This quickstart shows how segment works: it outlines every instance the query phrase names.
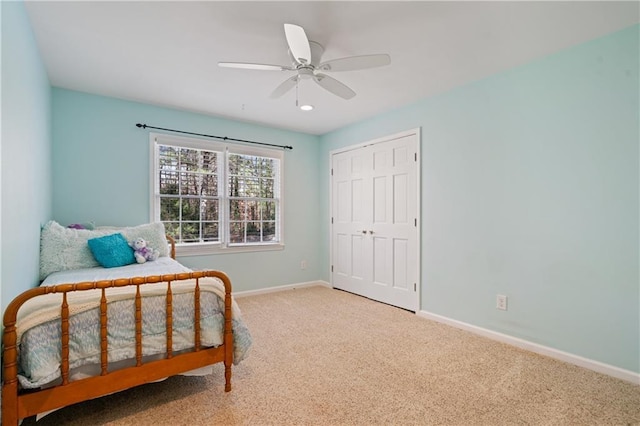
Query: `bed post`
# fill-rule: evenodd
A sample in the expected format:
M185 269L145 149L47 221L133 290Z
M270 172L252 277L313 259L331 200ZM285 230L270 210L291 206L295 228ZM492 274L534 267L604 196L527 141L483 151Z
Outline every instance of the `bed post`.
M4 360L2 396L2 425L18 425L17 408L17 395L18 393L16 353L16 339L15 322L11 325L5 327L3 340L4 344Z
M170 254L171 258L175 260L176 256L175 239L171 236L167 234L166 235L167 241L169 242L170 246Z
M232 325L232 287L229 279L227 275L223 273L218 277L224 282L225 292L225 306L224 341L225 350L224 354L225 376L225 392L231 391L231 381L232 371L231 371L233 360L233 349L234 347Z
M17 336L15 327L16 323L17 309L13 302L7 308L4 315L3 358L3 375L2 398L2 425L18 425L18 392L17 369L17 353L16 344Z

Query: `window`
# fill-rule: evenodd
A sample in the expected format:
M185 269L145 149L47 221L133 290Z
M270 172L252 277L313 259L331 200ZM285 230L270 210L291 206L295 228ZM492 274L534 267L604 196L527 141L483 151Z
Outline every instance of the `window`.
M175 238L179 254L201 254L225 251L245 251L279 249L283 248L281 180L283 157L283 151L165 135L151 134L153 186L152 220L163 222L168 234Z

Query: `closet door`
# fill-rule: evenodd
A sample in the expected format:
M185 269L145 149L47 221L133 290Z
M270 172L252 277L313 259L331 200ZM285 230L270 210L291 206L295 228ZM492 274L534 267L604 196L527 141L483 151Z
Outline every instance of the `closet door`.
M418 275L418 235L417 218L419 202L417 148L418 136L415 132L394 137L332 155L332 282L334 287L407 309L415 311L418 307L417 279Z
M333 283L334 287L363 295L366 294L373 277L372 241L368 233L372 219L372 193L371 152L366 149L357 149L334 155L332 163L333 182L332 186L333 198L332 237L333 247Z

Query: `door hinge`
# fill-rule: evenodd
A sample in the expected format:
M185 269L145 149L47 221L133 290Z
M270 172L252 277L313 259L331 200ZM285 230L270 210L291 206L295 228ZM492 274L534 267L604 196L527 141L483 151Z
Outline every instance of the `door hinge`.
M414 218L414 226L417 227L417 218Z
M414 285L414 292L417 291L417 286L415 282Z
M333 274L334 269L333 265L331 265L331 271Z
M417 162L417 153L414 153L414 161Z
M331 174L333 177L333 168L331 168Z
M332 216L331 218L331 224L335 223L334 222L334 218Z

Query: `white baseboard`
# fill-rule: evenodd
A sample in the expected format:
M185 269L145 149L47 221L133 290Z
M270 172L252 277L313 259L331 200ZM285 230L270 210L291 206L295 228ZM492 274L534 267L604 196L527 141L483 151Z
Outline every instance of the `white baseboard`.
M331 288L333 287L328 282L320 280L316 280L318 281L313 281L286 285L266 288L255 290L241 291L233 293L234 298L238 298L257 295L290 290L307 287L316 286L323 286Z
M562 351L501 333L425 311L419 311L415 313L421 317L452 326L461 329L504 343L575 365L600 373L604 374L636 384L640 384L640 373L634 372Z
M417 316L468 331L488 338L539 354L620 379L640 386L640 373L627 370L556 349L515 337L436 314L426 311L416 311ZM318 280L313 281L266 288L255 290L242 291L233 293L235 298L265 294L314 286L322 286L333 288L329 282Z

